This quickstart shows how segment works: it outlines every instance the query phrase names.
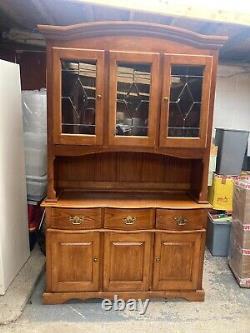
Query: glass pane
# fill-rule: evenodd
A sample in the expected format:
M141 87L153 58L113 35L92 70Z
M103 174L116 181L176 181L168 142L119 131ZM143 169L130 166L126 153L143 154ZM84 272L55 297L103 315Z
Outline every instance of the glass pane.
M202 86L204 66L175 65L171 66L171 82L170 91L169 110L168 133L168 137L199 137L200 127L201 100L202 98Z
M94 135L95 133L96 98L96 62L88 61L63 60L62 62L62 99L61 103L62 109L62 133L77 134L83 134Z
M151 66L148 64L132 64L118 63L117 70L117 88L116 111L116 135L135 136L147 136L148 132L148 119L150 95L151 71Z

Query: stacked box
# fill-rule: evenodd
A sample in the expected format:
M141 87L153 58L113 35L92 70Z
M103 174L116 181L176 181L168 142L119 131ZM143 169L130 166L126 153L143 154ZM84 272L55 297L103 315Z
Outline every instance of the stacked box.
M235 176L226 176L214 174L213 183L212 187L209 188L209 201L215 210L219 210L232 211L232 203L233 195L234 181L239 177Z
M232 224L232 228L231 230L232 234L234 237L234 241L238 244L240 244L243 249L250 249L250 224L242 224L239 220L235 219L234 219Z
M234 186L233 207L233 217L230 246L229 264L237 280L242 287L246 287L250 288L250 176L245 176L236 181Z

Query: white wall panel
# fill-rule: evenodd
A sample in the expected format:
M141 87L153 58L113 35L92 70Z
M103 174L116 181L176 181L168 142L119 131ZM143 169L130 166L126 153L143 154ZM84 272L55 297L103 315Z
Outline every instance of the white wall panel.
M250 130L250 67L220 65L218 68L218 73L217 77L215 101L214 114L214 121L213 126L214 128L219 127L231 129ZM249 140L249 147L250 145L250 138Z

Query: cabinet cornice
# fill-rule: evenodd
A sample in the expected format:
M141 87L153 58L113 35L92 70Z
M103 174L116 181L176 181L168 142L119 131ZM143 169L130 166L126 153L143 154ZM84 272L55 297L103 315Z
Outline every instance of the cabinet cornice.
M143 22L117 21L104 21L106 22L82 23L74 25L64 26L38 25L39 31L44 35L46 39L53 40L68 40L93 37L108 36L134 35L167 39L176 41L180 43L189 44L195 47L211 49L218 49L229 39L225 36L204 35L176 27L165 25Z

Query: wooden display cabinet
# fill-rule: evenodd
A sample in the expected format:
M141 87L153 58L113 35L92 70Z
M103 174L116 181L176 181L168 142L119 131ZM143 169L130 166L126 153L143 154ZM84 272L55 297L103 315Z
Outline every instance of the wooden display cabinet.
M182 297L191 300L203 300L202 277L207 214L207 182L218 49L224 44L225 37L205 36L177 28L154 24L130 22L97 22L65 27L39 26L47 41L48 137L48 195L43 204L46 208L46 290L43 297L45 303L61 303L70 299L111 298L115 295L123 298Z

